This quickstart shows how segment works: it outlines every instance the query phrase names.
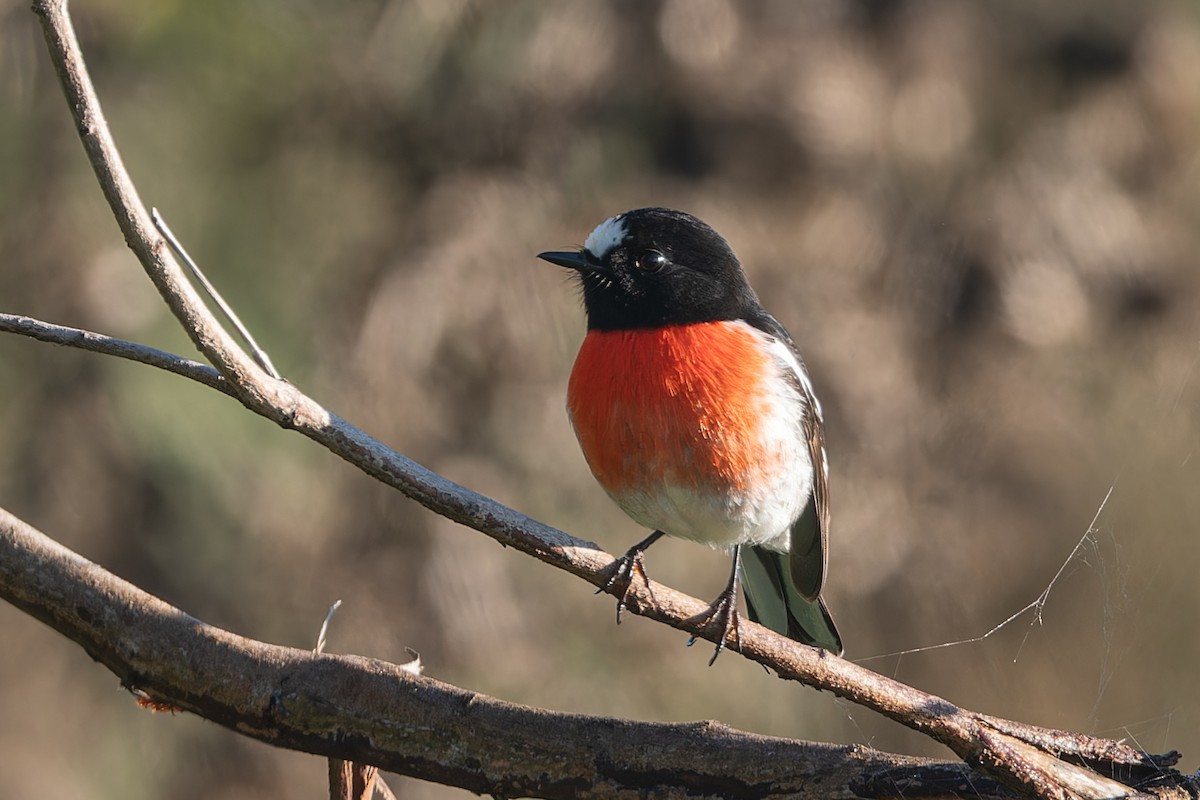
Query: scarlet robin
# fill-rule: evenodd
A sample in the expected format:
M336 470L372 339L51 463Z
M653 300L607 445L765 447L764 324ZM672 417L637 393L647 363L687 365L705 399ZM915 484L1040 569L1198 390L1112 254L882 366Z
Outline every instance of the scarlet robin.
M642 208L615 215L596 226L580 251L542 252L539 258L576 271L583 291L588 327L568 383L568 413L588 465L601 486L632 519L654 531L620 558L606 589L623 581L617 619L635 574L645 578L643 551L665 534L732 550L733 566L727 586L705 616L724 625L714 660L731 632L739 642L737 592L740 577L749 617L795 640L841 654L843 643L820 595L826 576L829 520L828 473L821 409L802 361L787 331L764 309L727 241L695 216L665 208Z

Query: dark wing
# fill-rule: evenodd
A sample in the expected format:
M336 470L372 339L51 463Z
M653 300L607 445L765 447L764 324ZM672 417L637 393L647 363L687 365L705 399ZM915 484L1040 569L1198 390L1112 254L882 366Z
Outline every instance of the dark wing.
M746 611L751 620L759 622L792 639L812 646L824 648L839 655L843 652L843 644L837 628L822 599L809 600L800 596L790 575L791 555L768 550L758 547L742 547L742 583L746 599Z
M748 323L772 336L787 346L795 360L794 369L789 370L788 377L804 402L803 431L808 446L813 472L812 496L804 511L793 525L790 570L796 589L809 600L816 600L823 586L826 574L830 520L828 497L828 465L821 408L816 398L801 357L786 329L764 310L747 319Z
M803 513L792 527L791 571L798 590L809 599L817 599L823 586L827 566L830 517L828 498L828 466L824 442L824 434L820 408L805 381L800 381L806 393L806 411L803 422L804 431L813 467L813 484L811 500Z

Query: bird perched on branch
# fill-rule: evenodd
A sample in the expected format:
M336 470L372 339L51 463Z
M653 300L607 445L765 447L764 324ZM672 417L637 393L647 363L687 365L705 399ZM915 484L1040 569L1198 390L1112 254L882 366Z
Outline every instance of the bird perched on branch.
M579 251L543 252L537 257L575 271L581 283L588 328L569 381L567 410L586 459L597 481L633 520L654 531L620 558L605 589L618 587L618 619L634 576L644 579L643 552L665 534L732 550L733 566L729 581L702 621L720 623L723 634L713 660L731 635L740 648L736 591L740 580L750 618L800 642L842 653L841 639L820 594L825 580L829 521L828 476L821 409L804 366L786 330L762 306L725 238L690 214L663 208L643 208L616 215L597 225Z

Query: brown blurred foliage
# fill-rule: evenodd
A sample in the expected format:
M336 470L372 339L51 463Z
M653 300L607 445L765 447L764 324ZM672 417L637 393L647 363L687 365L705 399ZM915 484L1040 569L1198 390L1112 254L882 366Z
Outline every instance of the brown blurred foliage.
M1183 751L1190 770L1200 749L1197 666L1200 440L1200 300L1194 254L1200 251L1200 15L1195 4L936 0L576 2L207 3L79 1L73 9L109 121L146 201L159 207L288 376L333 409L434 470L616 552L643 536L592 483L562 411L566 377L584 325L574 286L532 254L577 243L606 215L646 204L677 206L701 216L729 238L765 302L800 343L827 411L834 523L829 597L853 659L980 636L1048 587L1115 482L1095 530L1054 583L1039 620L1026 615L982 642L865 663L976 710ZM405 661L405 645L420 650L430 675L511 700L559 709L668 720L712 718L759 732L937 754L929 743L830 697L783 684L730 654L709 669L678 633L634 619L614 628L612 599L429 513L219 395L150 369L9 337L0 342L0 503L83 554L205 620L266 641L310 647L328 604L342 598L329 649ZM9 607L0 608L0 797L321 797L325 767L317 758L271 750L193 718L146 713L75 646ZM94 183L25 3L0 0L0 308L194 354L123 244ZM652 576L706 598L727 574L723 555L681 542L663 542L647 559ZM409 782L404 797L460 796L458 792Z

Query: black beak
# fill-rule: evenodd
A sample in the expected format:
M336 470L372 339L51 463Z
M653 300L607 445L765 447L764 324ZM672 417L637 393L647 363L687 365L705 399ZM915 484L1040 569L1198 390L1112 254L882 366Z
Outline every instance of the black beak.
M569 251L548 251L540 253L537 257L553 264L583 272L599 271L598 266L587 259L583 252Z

